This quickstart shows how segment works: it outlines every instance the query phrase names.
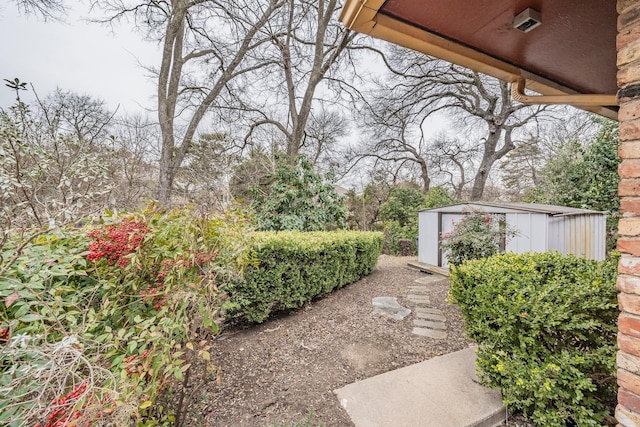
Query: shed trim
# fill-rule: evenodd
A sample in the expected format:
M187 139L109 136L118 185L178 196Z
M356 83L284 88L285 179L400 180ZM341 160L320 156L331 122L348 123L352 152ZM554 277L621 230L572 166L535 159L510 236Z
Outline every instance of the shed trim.
M483 202L471 202L467 203L460 203L434 208L427 208L419 210L419 212L425 211L442 212L451 212L450 208L460 207L459 213L466 209L472 209L476 206L482 208L497 208L507 210L513 212L530 212L547 214L553 216L566 216L592 214L607 215L608 212L554 205L527 203L515 203L499 202L495 203Z

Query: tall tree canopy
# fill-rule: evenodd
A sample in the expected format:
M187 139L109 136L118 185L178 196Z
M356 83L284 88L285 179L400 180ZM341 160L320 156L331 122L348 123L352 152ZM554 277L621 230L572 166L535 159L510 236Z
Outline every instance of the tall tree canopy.
M431 174L428 164L434 160L451 160L451 152L439 157L432 156L432 145L426 136L425 121L436 113L446 111L458 133L458 141L462 141L464 150L458 150L457 154L464 157L474 148L477 156L473 170L474 175L469 196L472 201L481 199L493 166L516 147L519 138L534 130L537 121L545 117L547 107L521 105L512 100L507 83L477 73L464 68L405 49L395 48L388 60L390 73L374 93L375 101L370 102L366 109L366 128L370 131L359 156L374 156L381 160L399 163L410 162L419 165L422 171L423 186L425 191L429 189Z
M561 148L555 157L548 161L542 169L539 184L531 190L526 199L530 201L605 211L610 213L607 223L609 238L609 245L611 249L615 243L615 237L620 210L620 203L618 195L618 185L619 181L618 168L620 161L618 154L619 141L618 136L618 123L604 118L595 118L596 123L601 127L595 136L587 141L569 140Z
M262 143L258 130L267 127L276 129L284 138L286 146L282 148L292 160L303 148L317 160L324 148L344 132L345 126L331 109L318 104L320 83L335 74L336 65L356 35L336 21L341 6L338 0L175 0L159 2L148 0L94 0L109 15L105 22L131 18L147 38L157 41L162 47L162 59L159 67L153 69L158 79L157 106L162 139L157 197L163 204L169 201L178 171L199 133L206 118L225 124L236 133L228 142L241 146L237 138L244 132L244 143Z
M619 179L617 171L619 162L618 149L619 142L617 137L618 123L609 120L597 118L601 130L589 141L569 140L562 146L554 158L550 159L545 165L542 170L539 184L535 187L529 199L547 203L606 211L615 213L619 211L619 199L617 195L617 190Z
M225 105L230 95L232 81L258 68L264 67L269 63L261 60L261 48L271 41L272 34L267 27L273 17L284 4L286 0L233 0L229 1L207 0L138 1L120 0L116 1L96 0L97 4L110 15L106 23L129 17L149 39L158 41L162 47L162 58L159 67L153 69L157 74L158 87L157 94L158 119L162 137L157 198L162 203L169 202L176 175L187 154L201 123L212 107Z

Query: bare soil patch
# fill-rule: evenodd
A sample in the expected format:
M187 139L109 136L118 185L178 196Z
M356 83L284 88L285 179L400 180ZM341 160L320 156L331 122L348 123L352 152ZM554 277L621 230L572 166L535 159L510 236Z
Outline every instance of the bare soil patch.
M468 347L463 334L463 324L457 307L447 303L449 282L445 278L428 284L431 307L440 309L446 317L448 337L441 341L411 334L415 312L399 322L373 313L372 298L380 296L397 297L400 304L414 310L415 305L407 299L407 287L426 274L406 266L411 257L393 257L384 255L379 258L377 267L370 275L309 304L295 312L281 315L259 325L243 325L226 328L215 341L212 356L220 369L218 374L210 374L205 385L192 393L188 419L189 425L269 427L275 425L293 425L313 413L313 426L323 423L328 427L354 426L332 391L350 383Z

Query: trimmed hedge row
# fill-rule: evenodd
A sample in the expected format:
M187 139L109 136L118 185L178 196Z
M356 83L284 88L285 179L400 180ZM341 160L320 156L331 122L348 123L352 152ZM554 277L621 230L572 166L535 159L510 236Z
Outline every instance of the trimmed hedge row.
M617 258L601 262L551 253L501 254L484 259L466 262L451 271L451 296L461 308L468 336L479 344L477 363L481 377L487 385L500 388L506 405L512 409L521 410L541 426L599 426L610 414L606 404L615 402L616 384L615 376L616 324L618 314L615 283Z
M382 233L350 231L335 231L331 232L265 232L256 234L251 251L256 263L245 269L243 280L234 281L226 287L228 301L225 305L229 317L243 316L250 321L259 323L265 320L272 312L297 308L318 296L325 294L359 279L373 270L382 249L383 237Z

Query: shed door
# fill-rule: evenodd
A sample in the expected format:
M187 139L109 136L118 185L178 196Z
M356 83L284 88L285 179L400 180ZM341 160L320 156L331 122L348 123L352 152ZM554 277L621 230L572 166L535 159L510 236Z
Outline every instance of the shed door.
M441 221L442 229L440 235L440 237L449 233L454 229L456 223L460 221L464 216L464 214L442 213L442 223ZM448 266L448 260L446 255L439 246L440 256L439 258L440 260L439 266L447 268Z
M442 213L442 230L439 237L441 237L452 231L457 223L466 215L464 214ZM439 246L440 258L439 256L440 262L438 266L446 268L448 267L448 262L447 255ZM491 213L487 212L487 214L495 218L499 223L506 224L506 217L504 213ZM506 234L500 243L499 251L504 252L506 244Z

